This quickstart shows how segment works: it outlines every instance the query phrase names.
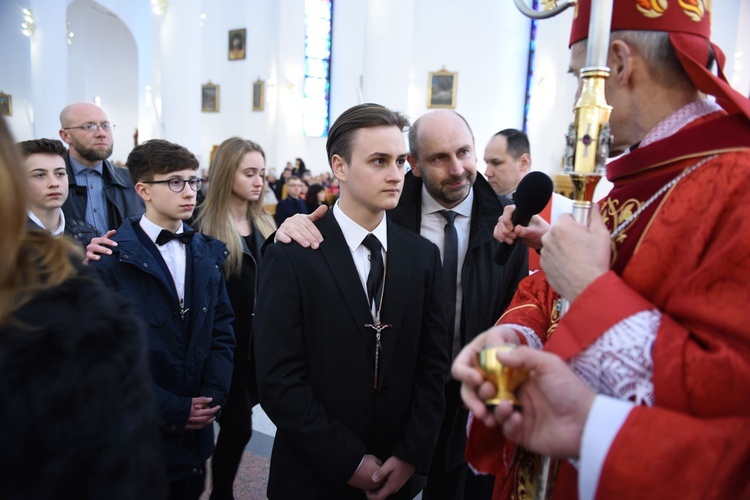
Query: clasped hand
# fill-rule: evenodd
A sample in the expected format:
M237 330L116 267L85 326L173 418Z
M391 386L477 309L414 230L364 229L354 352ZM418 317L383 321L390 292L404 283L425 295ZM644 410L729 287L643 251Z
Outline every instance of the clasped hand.
M452 367L453 377L462 383L461 395L464 402L477 418L488 427L500 427L508 439L532 451L556 458L578 458L584 426L595 395L568 367L562 359L555 355L522 346L512 352L498 352L497 358L504 365L515 368L524 368L529 371L529 377L516 392L523 408L519 413L505 400L491 410L485 406L484 401L494 396L498 390L477 371L477 353L484 348L507 341L510 329L501 325L479 335L459 353Z

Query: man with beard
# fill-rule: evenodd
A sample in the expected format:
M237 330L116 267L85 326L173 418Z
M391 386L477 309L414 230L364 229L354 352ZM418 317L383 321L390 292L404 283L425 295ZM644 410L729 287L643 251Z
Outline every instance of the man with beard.
M113 132L115 125L110 122L104 110L92 103L74 103L65 107L60 114L61 128L59 132L63 141L69 145L69 155L65 158L69 184L69 196L62 208L66 218L73 220L84 220L97 228L99 235L104 235L108 230L119 227L125 218L144 214L145 208L142 201L136 194L132 180L126 168L115 166L107 160L113 149Z
M393 222L421 235L438 246L443 259L447 304L455 307L448 321L453 357L478 334L495 323L509 303L520 280L528 275L527 252L514 252L505 266L494 264L494 256L500 244L491 235L507 201L501 201L484 177L477 175L477 161L473 134L466 120L453 110L435 110L418 118L409 131L410 152L408 158L412 170L406 174L403 189L397 207L389 211L388 216ZM468 468L464 456L468 411L461 405L458 382L450 378L445 384L446 410L423 499L481 499L490 497L493 483L491 476L477 476ZM316 247L324 240L307 216L295 215L287 220L277 231L276 240L287 243L293 240L302 245ZM319 207L310 218L317 221L326 211ZM450 266L455 270L455 280L451 280ZM452 245L454 253L452 259L448 250Z

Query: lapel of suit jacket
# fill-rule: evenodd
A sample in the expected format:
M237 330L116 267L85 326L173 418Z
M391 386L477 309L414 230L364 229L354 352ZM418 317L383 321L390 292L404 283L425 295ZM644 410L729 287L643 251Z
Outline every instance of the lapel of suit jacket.
M360 279L350 251L343 234L333 215L333 211L329 210L325 216L317 224L324 239L318 250L322 253L327 263L330 272L337 284L351 318L353 324L373 357L375 353L375 343L374 330L363 325L372 322L372 315L368 306L366 293Z
M410 243L404 238L402 233L396 230L395 224L388 219L388 248L386 264L386 273L383 302L381 314L381 322L394 326L383 330L381 343L382 347L380 371L380 376L387 373L390 362L394 355L403 323L402 319L406 312L406 307L409 297L405 296L405 291L409 289L407 284L411 282L412 266L410 266L412 250ZM414 311L413 314L421 314L421 311Z

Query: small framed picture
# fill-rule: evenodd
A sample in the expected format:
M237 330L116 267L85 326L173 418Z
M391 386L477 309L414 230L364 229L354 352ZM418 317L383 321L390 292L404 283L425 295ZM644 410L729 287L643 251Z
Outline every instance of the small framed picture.
M210 80L208 84L202 85L201 102L201 112L219 112L220 92L220 85L211 84Z
M238 29L234 30L230 30L229 33L228 60L244 60L246 57L246 29Z
M265 93L265 82L259 79L253 82L252 107L252 111L263 111L264 107Z
M455 108L456 104L457 80L458 76L457 72L450 72L443 69L439 71L429 73L428 86L428 108L447 108L451 109Z
M12 97L11 95L0 92L0 116L12 116Z

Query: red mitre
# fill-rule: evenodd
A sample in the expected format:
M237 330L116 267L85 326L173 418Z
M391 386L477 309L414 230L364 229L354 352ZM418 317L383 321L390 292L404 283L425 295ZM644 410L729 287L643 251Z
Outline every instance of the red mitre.
M730 86L723 72L725 56L721 49L710 41L710 17L712 6L712 0L613 0L613 10L611 32L623 30L644 30L668 32L670 40L683 67L691 80L701 92L715 96L718 103L730 114L741 113L750 119L750 101ZM578 0L575 10L569 45L588 38L591 2L600 0ZM709 59L710 49L712 49L718 65L718 77L705 67Z

